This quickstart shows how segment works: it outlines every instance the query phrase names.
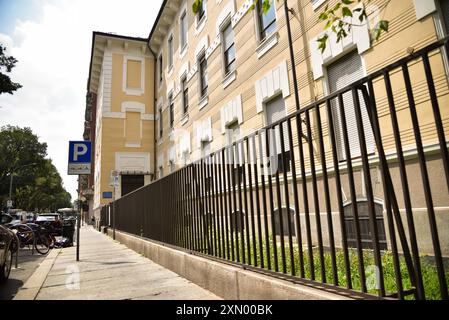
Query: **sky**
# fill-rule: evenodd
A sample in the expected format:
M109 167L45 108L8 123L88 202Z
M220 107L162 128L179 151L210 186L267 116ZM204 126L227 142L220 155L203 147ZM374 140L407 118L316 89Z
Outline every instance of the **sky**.
M63 179L66 190L72 194L72 200L77 198L77 176L67 176L68 144L70 140L83 140L85 101L93 31L112 32L116 34L147 38L163 0L0 0L0 43L7 47L7 54L12 55L19 61L10 76L14 82L18 82L24 87L13 95L5 94L0 95L0 126L11 125L22 127L30 127L40 140L48 144L47 152Z

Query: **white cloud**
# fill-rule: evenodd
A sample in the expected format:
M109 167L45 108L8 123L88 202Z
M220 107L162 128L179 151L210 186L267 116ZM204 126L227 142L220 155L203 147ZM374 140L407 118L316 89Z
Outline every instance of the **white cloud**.
M82 139L86 91L91 49L92 31L103 31L132 36L147 37L158 12L162 1L134 0L123 1L115 0L40 0L43 14L35 21L18 21L12 34L6 35L0 33L0 42L6 45L8 49L7 53L12 55L20 61L11 76L13 80L22 84L23 88L13 95L1 94L0 99L0 127L7 124L31 127L41 140L48 143L48 153L63 178L66 189L76 198L77 176L67 176L68 141Z

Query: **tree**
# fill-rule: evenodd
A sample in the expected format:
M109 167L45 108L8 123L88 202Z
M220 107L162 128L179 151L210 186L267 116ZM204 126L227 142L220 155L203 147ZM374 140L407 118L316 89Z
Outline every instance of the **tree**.
M5 52L6 52L6 48L0 42L0 94L5 93L13 94L13 92L23 87L18 83L14 83L6 73L10 73L15 66L15 64L19 61L12 56L7 56Z
M70 195L63 187L62 180L57 170L52 163L50 159L46 159L47 153L47 144L39 142L38 136L34 135L30 128L22 128L11 126L6 126L1 128L0 135L0 203L3 207L9 197L9 186L11 174L13 174L13 197L15 206L25 210L53 210L62 207L70 206Z

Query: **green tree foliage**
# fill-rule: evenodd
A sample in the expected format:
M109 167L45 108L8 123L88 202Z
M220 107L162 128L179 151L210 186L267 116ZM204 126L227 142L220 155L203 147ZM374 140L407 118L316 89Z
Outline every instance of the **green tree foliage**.
M325 10L319 15L319 20L326 21L325 30L331 30L331 32L335 33L337 37L337 43L346 37L350 32L353 26L358 23L362 24L367 21L371 13L367 11L367 6L372 0L340 0L333 6L326 5ZM385 20L381 20L371 29L371 35L372 41L378 41L381 35L389 31L389 21ZM319 45L318 47L323 53L326 48L327 42L329 37L328 33L327 33L317 39ZM384 2L382 7L385 8L391 0ZM356 3L361 4L356 7L352 6ZM356 24L354 24L353 19L355 17Z
M370 14L365 7L372 1L370 0L340 0L333 6L326 5L325 10L319 15L319 21L326 21L325 30L331 29L329 30L337 35L337 42L339 42L346 37L347 37L354 25L352 21L347 18L357 17L359 22L361 24L368 20ZM389 31L389 21L385 20L380 20L371 31L371 37L373 41L378 41L381 35ZM318 47L321 52L324 52L326 48L329 36L328 32L317 39L319 44ZM203 0L195 0L192 6L192 11L196 14L201 6ZM262 9L265 14L269 11L271 4L271 0L263 0L262 5ZM250 9L253 10L256 6L257 0L254 0ZM382 6L384 8L389 4L391 0L387 0ZM355 8L351 8L356 3L361 4L362 5Z
M19 83L14 83L6 73L10 73L15 66L18 61L12 56L7 56L5 52L6 52L6 48L0 42L0 94L5 93L14 94L12 93L22 87Z
M62 207L70 207L71 196L63 187L62 179L57 170L50 159L46 159L47 153L47 147L46 143L41 143L36 135L35 136L30 128L22 128L10 126L4 126L0 132L0 203L3 208L6 204L6 201L9 197L9 192L10 174L14 171L13 180L12 196L16 208L32 211L36 210L40 211L55 210Z

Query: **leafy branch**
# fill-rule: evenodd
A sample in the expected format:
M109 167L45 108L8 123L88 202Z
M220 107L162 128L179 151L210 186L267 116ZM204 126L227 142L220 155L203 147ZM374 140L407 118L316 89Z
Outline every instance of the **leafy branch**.
M20 84L12 82L9 76L4 73L4 69L9 74L15 66L18 61L14 57L5 55L6 49L1 43L0 45L0 94L5 93L14 94L12 93L22 87Z
M337 39L337 43L349 35L353 26L362 26L368 19L369 15L373 14L373 12L369 13L368 14L365 2L370 4L371 0L341 0L333 6L326 5L325 10L319 15L319 21L326 21L325 30L329 29L336 34ZM378 41L381 35L389 30L389 21L385 20L380 20L374 27L371 32L371 39L374 41ZM326 48L329 35L327 32L316 40L319 42L318 49L324 52ZM362 6L352 9L349 7L356 2ZM360 23L360 24L353 23L355 16ZM391 0L389 0L382 6L385 8Z

